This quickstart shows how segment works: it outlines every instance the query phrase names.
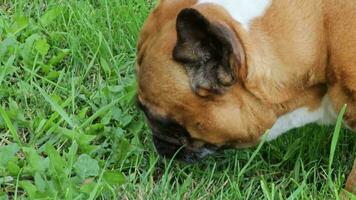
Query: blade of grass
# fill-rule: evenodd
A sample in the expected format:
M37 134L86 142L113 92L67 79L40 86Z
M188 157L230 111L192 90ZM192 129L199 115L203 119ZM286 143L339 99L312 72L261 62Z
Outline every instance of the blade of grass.
M340 133L342 125L343 119L343 117L346 111L347 105L344 105L339 114L333 135L330 152L329 158L328 173L329 178L331 177L332 169L332 164L334 159L336 148Z
M61 89L64 91L67 91L67 89L52 81L33 72L33 71L28 69L28 68L21 66L22 68L23 69L36 77L41 79Z
M16 180L15 191L14 196L14 200L17 200L18 191L20 179L20 176L23 170L24 169L21 169L18 174Z
M272 195L268 188L266 180L262 177L260 182L263 193L266 199L271 200L272 200Z
M79 129L82 129L86 127L91 123L97 118L104 114L109 110L123 99L123 97L121 97L113 101L107 105L101 108L95 113L90 117L83 123L79 127Z
M255 151L254 151L252 155L248 161L245 165L240 171L238 174L238 179L242 178L241 177L245 172L258 153L259 152L266 141L267 135L269 134L265 134L262 138L262 140Z
M52 107L55 111L59 113L66 122L73 128L77 127L76 126L76 125L69 116L59 104L54 101L42 88L35 83L32 84L38 89L38 90L44 98Z
M331 187L333 188L330 188L336 192L336 196L338 197L338 195L335 189L334 183L333 183L331 175L333 170L332 171L332 166L335 155L336 148L339 138L341 129L343 122L343 117L346 111L347 107L346 103L341 110L338 116L335 128L333 135L330 152L329 158L328 171L328 181Z
M300 195L304 189L307 185L307 179L309 176L311 172L312 171L308 171L304 178L304 179L301 185L299 186L298 187L288 198L287 200L289 200L300 199Z
M16 129L12 123L9 117L4 109L0 106L0 114L4 120L6 125L8 128L13 138L19 146L23 146L23 145L19 137Z

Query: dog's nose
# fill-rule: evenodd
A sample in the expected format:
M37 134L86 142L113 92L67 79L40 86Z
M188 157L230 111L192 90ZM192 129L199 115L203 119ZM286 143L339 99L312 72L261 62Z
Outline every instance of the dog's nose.
M180 145L174 142L171 142L167 140L161 138L157 136L153 135L153 141L157 152L162 156L166 158L171 158L174 156L177 158L179 158L178 154L181 154L177 151L182 151L184 147L182 146L184 145ZM177 154L176 156L174 155Z

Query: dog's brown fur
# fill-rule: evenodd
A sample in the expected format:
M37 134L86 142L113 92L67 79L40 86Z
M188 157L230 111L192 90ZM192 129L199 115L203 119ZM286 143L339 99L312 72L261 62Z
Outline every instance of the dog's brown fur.
M324 95L329 95L336 111L339 111L344 104L348 105L345 121L348 126L355 130L356 126L356 1L352 0L335 1L331 0L274 0L271 6L263 17L254 20L248 32L241 27L223 8L207 4L196 5L197 0L161 0L158 6L151 14L143 27L138 47L137 71L139 88L138 92L139 100L153 112L160 116L173 119L186 128L192 137L201 141L217 145L232 144L238 148L244 147L256 144L264 132L273 125L278 117L299 107L306 106L312 109L318 107ZM228 28L232 31L241 43L244 57L240 62L236 71L237 82L221 94L210 94L208 90L202 93L198 91L192 91L189 78L182 64L173 59L172 53L177 43L176 19L181 10L190 7L198 11L210 21ZM350 191L355 187L356 177L355 161L354 168L347 181L346 188Z

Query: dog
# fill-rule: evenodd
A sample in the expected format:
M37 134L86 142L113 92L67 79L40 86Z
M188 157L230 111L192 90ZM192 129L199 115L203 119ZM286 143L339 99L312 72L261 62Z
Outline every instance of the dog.
M344 105L348 105L344 118L345 126L356 131L356 1L352 0L335 1L331 0L161 0L146 21L141 32L137 48L137 56L138 102L145 115L153 134L153 142L159 154L167 158L174 157L189 162L195 161L220 149L229 148L244 148L259 144L266 130L270 130L266 140L272 140L291 129L303 126L310 123L335 124L339 112ZM356 160L346 184L346 190L356 193Z

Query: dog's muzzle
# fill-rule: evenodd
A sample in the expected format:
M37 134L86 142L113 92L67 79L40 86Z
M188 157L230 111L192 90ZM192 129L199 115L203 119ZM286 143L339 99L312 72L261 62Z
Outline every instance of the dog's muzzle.
M196 141L192 138L186 128L179 124L175 121L166 117L162 117L150 111L151 110L139 102L138 101L138 106L144 113L149 126L151 128L153 135L153 141L156 149L159 154L163 157L170 159L172 158L184 161L190 163L197 161L208 155L213 154L218 148L213 145L206 144L204 145L197 145Z

